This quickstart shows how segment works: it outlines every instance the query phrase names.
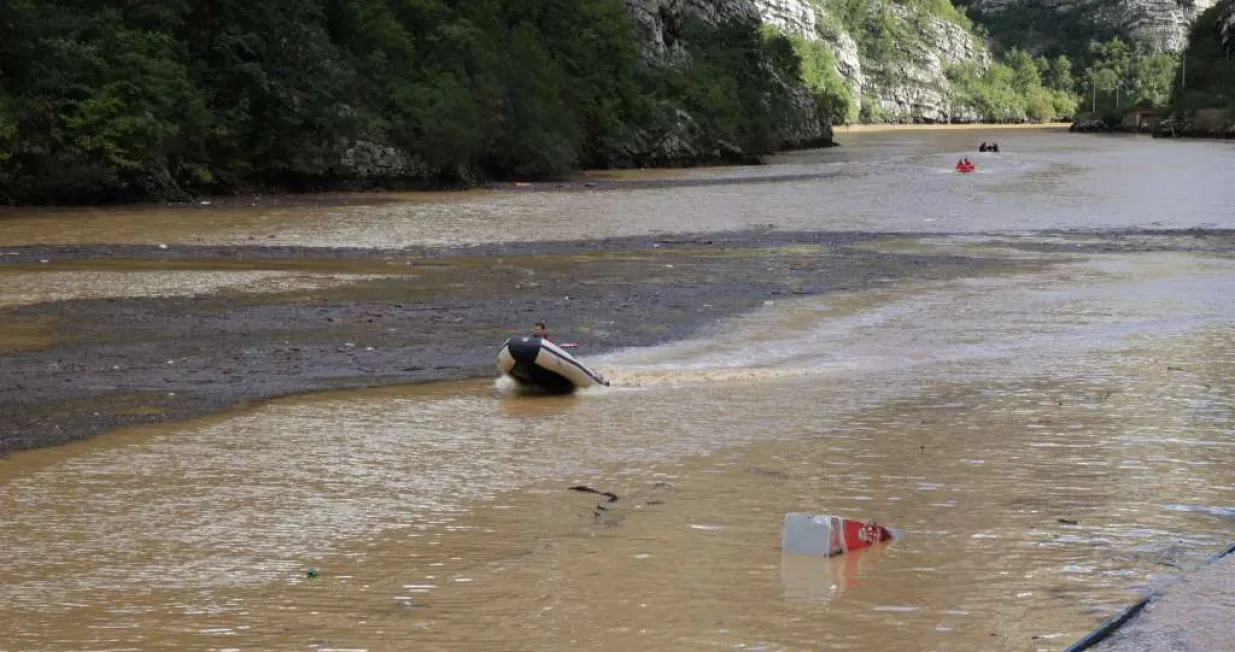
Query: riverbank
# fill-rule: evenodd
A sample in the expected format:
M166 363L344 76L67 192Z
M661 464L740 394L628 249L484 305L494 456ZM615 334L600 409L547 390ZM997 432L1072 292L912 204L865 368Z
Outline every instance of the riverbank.
M780 155L789 155L811 149L843 147L845 143L829 139L812 147L786 147L773 154L735 159L703 159L656 167L618 167L575 170L556 179L481 181L466 185L459 184L410 188L393 185L389 187L359 186L354 189L303 191L270 189L232 194L202 195L180 201L158 201L110 204L109 209L210 211L253 208L258 209L307 207L323 208L401 202L435 202L466 198L469 193L497 190L506 191L596 191L638 188L675 188L820 180L836 176L834 171L772 175L710 178L688 174L745 167L764 167L768 159ZM1067 131L1072 123L980 123L950 124L938 123L904 124L873 123L840 125L832 127L833 135L934 131L962 132L990 130L1005 131ZM93 209L69 204L62 206L15 206L0 203L0 220L81 212Z
M1235 138L1235 124L1224 109L1202 109L1202 110L1166 115L1163 111L1151 110L1134 110L1121 114L1080 114L1068 130L1075 133L1106 133L1151 134L1157 138L1190 138L1216 140L1227 140Z
M879 287L896 282L937 280L1029 269L1046 263L1012 254L1028 252L1068 255L1160 250L1229 252L1235 248L1235 236L1225 231L1136 231L1087 234L1084 241L1062 242L1057 238L999 241L1008 256L991 255L990 242L970 256L904 245L913 238L900 234L757 231L747 232L398 250L273 247L172 247L157 250L133 246L8 247L0 272L103 275L145 272L196 274L199 279L182 290L160 290L147 297L111 296L0 307L0 332L10 336L0 354L0 453L75 442L120 427L186 419L257 399L322 390L493 376L493 354L503 339L537 320L547 321L558 339L577 342L584 357L626 347L643 347L687 338L719 321L776 300ZM274 271L293 275L289 284L264 291L229 290L220 276ZM295 283L295 274L323 276L330 282Z
M578 342L581 355L683 339L717 321L780 298L868 288L896 281L940 279L1016 268L1020 263L959 257L880 253L856 246L881 239L869 234L752 232L693 236L653 237L413 251L239 247L172 247L155 253L134 247L9 247L0 270L107 272L157 268L199 272L204 277L244 270L314 270L339 276L329 286L260 293L229 292L136 298L96 298L0 308L0 329L27 329L26 345L0 356L0 453L74 442L119 427L189 418L257 399L302 392L493 375L493 354L505 336L525 330L534 320L545 320L558 339Z
M881 123L842 125L832 127L835 134L901 131L930 131L939 130L952 131L1007 130L1067 130L1072 123L1064 122L1050 122L1048 123L931 123L909 124L893 124Z
M990 133L940 130L842 136L848 147L782 157L767 168L681 172L683 178L844 170L837 180L616 192L477 192L327 210L87 209L0 224L0 437L20 447L106 434L74 445L16 452L0 462L1 639L20 649L122 647L399 649L488 647L545 650L883 647L890 649L1060 649L1229 541L1230 472L1215 454L1230 437L1235 356L1235 239L1219 187L1235 171L1226 146L1010 130L994 133L1007 154L985 157L981 175L955 175L950 164ZM613 388L566 397L508 396L494 380L493 357L502 338L540 318L615 382ZM780 557L778 527L789 510L877 519L908 534L885 551L807 564ZM621 496L614 503L567 489L581 484ZM384 389L300 394L322 388L391 385Z
M1205 565L1177 578L1159 593L1149 597L1145 606L1135 608L1131 619L1092 647L1069 648L1078 651L1086 649L1096 652L1131 652L1143 650L1155 650L1179 652L1211 652L1228 649L1232 639L1231 631L1232 613L1235 609L1235 546L1230 546Z

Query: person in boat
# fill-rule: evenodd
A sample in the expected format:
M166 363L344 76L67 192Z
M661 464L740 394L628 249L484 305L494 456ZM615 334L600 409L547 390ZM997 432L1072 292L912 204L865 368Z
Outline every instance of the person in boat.
M992 143L991 147L990 147L989 151L997 153L999 152L999 147L997 143Z
M989 148L988 147L987 143L985 141L981 143L979 148L979 152L987 152Z
M550 337L546 326L544 322L537 322L533 324L531 336L539 338L545 341L553 343L560 348L565 349L570 349L577 348L579 344L573 343L557 343Z

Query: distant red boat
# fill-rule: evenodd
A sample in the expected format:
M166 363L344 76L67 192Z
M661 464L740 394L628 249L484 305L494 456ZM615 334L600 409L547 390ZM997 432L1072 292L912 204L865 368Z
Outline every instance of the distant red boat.
M959 172L964 173L970 173L976 171L976 166L972 164L966 165L962 164L958 164L955 169Z

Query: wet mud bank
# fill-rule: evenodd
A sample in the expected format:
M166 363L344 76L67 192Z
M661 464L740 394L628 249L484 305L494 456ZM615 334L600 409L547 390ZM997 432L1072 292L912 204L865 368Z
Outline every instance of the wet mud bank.
M585 241L494 244L449 248L378 249L246 246L45 246L0 248L0 271L189 271L208 275L244 269L338 274L338 284L260 292L225 290L191 295L67 300L0 308L0 455L79 440L120 427L186 419L259 399L313 391L492 376L495 351L504 338L544 319L559 341L577 342L584 357L626 347L641 347L688 338L720 320L763 306L765 301L866 289L904 281L924 281L1028 270L1050 263L1045 260L880 251L880 242L903 242L913 234L764 231L639 236ZM1187 250L1223 255L1235 250L1235 231L1132 231L1043 234L992 240L1001 249L1049 254L1097 255L1132 251Z
M1171 650L1181 652L1203 652L1235 648L1235 634L1230 623L1230 597L1235 591L1235 545L1231 545L1199 568L1178 578L1163 590L1149 596L1128 611L1129 618L1123 622L1112 622L1109 630L1100 630L1070 648L1066 652L1090 650L1097 652L1130 652L1138 650Z
M0 308L0 324L41 324L41 344L0 350L0 454L70 442L122 427L189 418L258 399L312 391L494 375L494 355L504 338L544 319L558 340L577 342L581 356L687 338L723 318L754 309L769 300L864 289L907 280L932 280L1027 269L1040 263L967 257L879 253L857 245L881 239L872 235L768 232L629 238L582 242L498 245L440 250L334 250L252 247L4 247L0 270L74 268L176 265L209 273L221 264L276 268L324 266L344 275L352 264L361 275L343 285L268 293L220 292L190 296L70 300ZM374 275L375 260L390 270Z

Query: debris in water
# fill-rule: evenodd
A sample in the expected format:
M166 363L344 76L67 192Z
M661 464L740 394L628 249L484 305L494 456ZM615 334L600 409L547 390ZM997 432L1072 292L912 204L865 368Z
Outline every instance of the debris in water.
M319 570L314 568L315 569L309 569L306 573L306 578L316 578L320 576Z
M606 497L610 503L615 502L620 498L617 495L610 492L604 492L582 485L570 487L570 490L580 492L598 494Z
M787 472L779 469L772 469L761 467L750 467L747 471L753 474L762 475L778 479L789 479L791 475Z
M785 513L782 532L782 552L827 557L866 548L881 542L899 539L900 535L874 521L859 521L833 516L798 513Z
M1057 521L1059 524L1070 525L1078 525L1078 521L1070 519L1058 518Z

